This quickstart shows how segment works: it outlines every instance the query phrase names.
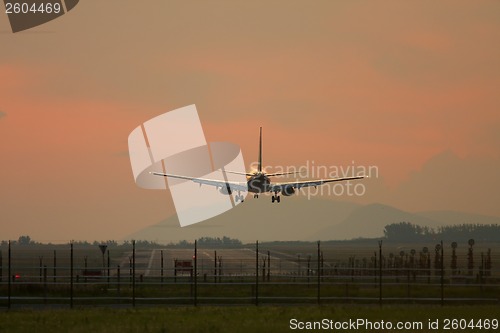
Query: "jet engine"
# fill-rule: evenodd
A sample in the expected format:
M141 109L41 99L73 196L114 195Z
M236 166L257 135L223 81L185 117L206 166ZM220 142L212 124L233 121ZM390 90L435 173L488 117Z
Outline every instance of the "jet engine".
M283 188L281 193L282 193L283 196L290 196L294 194L295 192L295 190L293 186L287 186Z

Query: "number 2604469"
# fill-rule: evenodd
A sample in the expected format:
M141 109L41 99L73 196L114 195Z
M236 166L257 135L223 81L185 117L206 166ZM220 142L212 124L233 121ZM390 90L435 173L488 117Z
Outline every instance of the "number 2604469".
M54 13L56 14L60 13L62 9L60 3L53 3L49 2L43 3L32 3L34 4L15 2L6 2L6 14L36 14L40 13L41 14L50 14Z

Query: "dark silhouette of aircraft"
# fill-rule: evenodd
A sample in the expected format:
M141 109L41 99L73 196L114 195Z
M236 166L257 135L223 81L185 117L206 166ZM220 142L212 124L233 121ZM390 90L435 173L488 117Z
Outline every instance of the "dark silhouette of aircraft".
M152 172L153 175L189 180L200 184L212 186L219 188L222 194L230 195L234 192L238 192L235 198L236 201L243 201L245 197L240 193L243 191L254 193L254 198L258 198L259 194L266 193L274 193L272 196L272 202L280 202L280 193L284 196L290 196L294 194L296 190L306 187L312 186L316 187L327 183L334 182L354 180L365 178L364 176L333 178L310 180L275 183L271 182L270 177L287 175L292 174L297 174L297 172L273 173L267 173L263 171L262 164L262 126L260 132L258 167L255 172L245 173L230 171L222 171L228 173L244 175L248 178L246 183L193 177L156 172Z

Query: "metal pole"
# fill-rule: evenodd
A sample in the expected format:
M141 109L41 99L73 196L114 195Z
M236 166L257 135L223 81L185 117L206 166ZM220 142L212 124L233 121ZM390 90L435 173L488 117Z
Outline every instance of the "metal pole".
M177 259L174 259L174 283L178 282L177 281Z
M195 240L194 245L194 306L197 306L197 240Z
M43 286L44 292L44 303L48 302L47 301L47 270L47 266L45 265L43 269Z
M9 310L11 307L11 283L12 279L11 274L11 242L9 239L8 246L8 303L7 305Z
M74 289L73 280L73 276L74 272L73 270L74 256L73 243L71 243L70 246L70 308L73 308L73 287Z
M217 252L218 251L214 250L214 283L218 282L217 281Z
M258 241L256 241L256 256L255 260L256 264L256 272L255 291L255 305L258 306L258 295L259 277L259 265L258 267L259 260L259 256Z
M88 255L84 256L84 282L87 283L87 277L88 273L87 269L88 265L88 256L86 256Z
M321 300L320 297L320 288L321 284L320 282L321 278L320 263L320 258L321 254L320 247L320 241L318 241L317 244L317 302L319 305Z
M271 255L270 257L270 252L269 250L267 252L268 256L268 260L267 261L268 263L267 278L268 283L270 280L270 270L271 268L270 263Z
M382 240L380 240L379 243L379 305L382 306Z
M135 275L135 254L136 256L135 249L135 240L133 240L132 243L133 247L132 264L132 304L134 308L135 306L135 286L136 282Z
M105 270L105 252L103 252L102 255L102 275L105 275L106 271Z
M443 242L441 239L441 277L440 281L441 285L441 305L444 306L444 251Z
M132 258L133 257L129 256L129 281L131 287L132 281Z
M483 282L484 266L484 254L485 253L481 252L481 268L479 272L479 280L481 293L483 290L483 285L482 287Z
M262 282L265 282L266 276L266 262L267 260L265 256L263 256L262 259Z
M161 257L161 286L163 285L164 279L164 261L163 250L160 251Z
M53 282L56 283L56 282L57 268L56 270L57 263L56 254L56 250L54 250L53 253Z
M109 288L110 280L110 251L108 248L107 255L107 280L108 286Z
M43 278L43 256L39 256L39 281L41 285Z
M3 280L3 263L2 256L2 252L0 249L0 284Z
M311 262L311 255L308 255L307 260L307 282L309 287L310 281L310 276L311 270L310 266Z
M119 297L120 295L121 281L120 266L119 264L117 267L117 291Z

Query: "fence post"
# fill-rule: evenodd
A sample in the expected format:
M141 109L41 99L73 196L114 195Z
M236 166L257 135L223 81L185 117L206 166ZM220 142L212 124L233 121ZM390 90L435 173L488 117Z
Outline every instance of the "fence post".
M310 282L311 268L311 255L308 255L307 260L307 279L308 287L310 286Z
M132 286L132 258L133 257L129 256L129 288L133 287Z
M39 281L41 285L43 278L43 256L39 256Z
M267 259L264 255L262 258L263 259L262 262L263 262L262 267L262 282L265 282L266 278L266 263Z
M121 276L120 265L117 265L117 292L118 296L120 296L121 280Z
M271 268L270 263L271 255L270 257L270 252L268 249L267 253L268 257L267 263L268 262L267 278L267 282L270 282L270 272Z
M87 271L88 265L88 257L86 254L84 257L84 282L85 284L87 283L88 269Z
M135 296L136 298L135 291L136 284L135 269L135 257L136 253L135 248L135 240L132 240L133 251L132 256L132 304L134 308L135 306Z
M8 246L8 303L7 305L9 310L11 307L11 285L12 281L11 276L12 272L11 271L11 242L9 239Z
M444 249L443 242L441 239L441 268L441 275L440 279L441 289L441 305L444 306Z
M73 243L70 243L70 308L73 308L73 289L74 287L73 282L74 270L73 272L74 256Z
M197 306L197 240L195 240L194 245L194 306Z
M256 242L256 256L255 260L256 264L256 272L255 291L255 305L258 306L258 295L259 277L259 264L258 266L259 260L259 256L258 239Z
M164 278L164 261L163 250L160 251L161 257L161 280L160 278L161 286L160 284L161 288L163 286Z
M217 283L217 252L218 251L214 250L214 283Z
M44 292L44 303L47 303L47 267L45 264L43 271L43 276L44 288L43 286Z
M481 294L483 291L483 284L484 266L484 252L481 252L481 264L479 272L479 278L480 288Z
M56 279L57 271L56 267L57 263L56 254L56 250L54 250L53 253L53 280L54 284L56 283Z
M178 282L177 281L177 259L174 259L174 283Z
M110 279L110 251L108 248L107 255L107 279L108 287L109 289Z
M379 241L379 305L382 306L382 262L382 242L384 241L380 240Z
M321 294L320 295L321 278L321 274L320 267L321 269L320 262L321 251L320 248L320 241L318 241L317 244L317 302L319 306L321 300L321 298L320 300Z

